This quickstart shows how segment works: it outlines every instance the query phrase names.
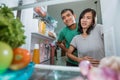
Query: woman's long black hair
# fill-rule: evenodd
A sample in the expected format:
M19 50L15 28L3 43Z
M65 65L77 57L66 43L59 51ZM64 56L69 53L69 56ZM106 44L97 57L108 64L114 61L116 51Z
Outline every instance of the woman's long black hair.
M91 31L94 27L95 22L96 12L94 9L88 8L86 9L81 13L79 17L78 28L78 33L79 31L82 35L83 31L81 24L81 20L84 16L86 13L91 12L92 14L92 18L93 22L91 26L87 29L86 33L89 34L90 34Z

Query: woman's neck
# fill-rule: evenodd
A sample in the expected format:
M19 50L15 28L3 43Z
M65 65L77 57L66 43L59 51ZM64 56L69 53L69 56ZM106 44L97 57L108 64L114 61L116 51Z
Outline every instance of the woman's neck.
M87 34L87 29L83 29L83 34Z
M86 31L88 30L87 29L83 29L82 37L83 36L85 39L88 35Z

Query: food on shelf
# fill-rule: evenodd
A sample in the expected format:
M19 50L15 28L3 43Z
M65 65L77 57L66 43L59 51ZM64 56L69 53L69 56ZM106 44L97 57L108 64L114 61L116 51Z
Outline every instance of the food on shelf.
M48 35L48 36L53 38L56 39L56 34L54 32L50 32L49 30Z
M11 47L7 44L3 42L0 42L0 74L5 72L7 70L11 63L13 58L13 52Z
M111 57L106 57L101 60L100 63L99 67L105 67L105 66L110 68L116 71L116 72L120 72L120 57L114 56L109 56Z
M99 66L97 67L92 67L89 61L81 61L79 65L80 69L80 71L83 75L84 76L89 80L97 80L95 79L100 80L120 80L120 57L116 56L108 56L110 57L106 57L101 60Z
M46 26L45 22L40 20L39 22L38 29L39 33L45 35L46 31Z
M26 35L25 37L24 32L24 28L22 27L24 27L21 21L19 20L21 19L15 18L15 17L11 9L6 6L5 4L1 4L0 7L0 80L6 80L6 78L10 80L18 80L15 78L19 78L21 79L19 80L24 80L20 78L22 77L26 78L24 77L26 76L27 78L28 74L27 76L28 71L32 71L31 72L32 74L33 68L31 67L31 70L29 70L30 68L28 68L29 65L28 64L30 63L31 57L30 52L29 54L28 50L21 48L18 47L22 46L25 42ZM24 75L21 75L19 74L20 72L24 74ZM31 75L30 73L29 76ZM15 70L17 71L14 71Z
M118 73L117 73L112 69L108 67L104 67L100 68L99 67L96 67L92 68L89 72L88 76L88 80L97 80L95 79L99 80L120 80L120 79L118 79Z
M8 44L13 48L19 47L23 44L25 43L25 38L26 38L24 34L23 24L21 22L18 18L15 18L13 13L11 9L9 8L4 4L5 5L1 5L0 8L0 41L2 41Z
M11 66L10 64L10 69L15 70L19 70L24 68L30 63L31 59L31 55L28 50L21 48L15 48L13 51L14 56L12 62Z
M46 17L47 14L44 8L45 7L42 7L38 6L34 8L34 11L42 17Z
M80 68L80 72L85 76L87 76L89 72L89 71L92 67L92 65L89 61L85 60L83 61L81 61L79 65Z
M33 52L32 61L33 62L36 64L40 64L40 51L39 44L35 44Z

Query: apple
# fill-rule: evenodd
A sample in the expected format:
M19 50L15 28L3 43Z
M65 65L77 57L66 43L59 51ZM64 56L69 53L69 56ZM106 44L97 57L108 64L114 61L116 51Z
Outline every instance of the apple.
M13 57L13 53L12 49L7 43L1 42L0 43L0 74L4 73L8 68L10 65L12 61Z

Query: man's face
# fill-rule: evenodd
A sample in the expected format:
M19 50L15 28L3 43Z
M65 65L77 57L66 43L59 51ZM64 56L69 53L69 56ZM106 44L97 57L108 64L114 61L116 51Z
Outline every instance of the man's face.
M64 12L61 16L63 21L65 25L70 26L75 23L75 16L69 11Z

